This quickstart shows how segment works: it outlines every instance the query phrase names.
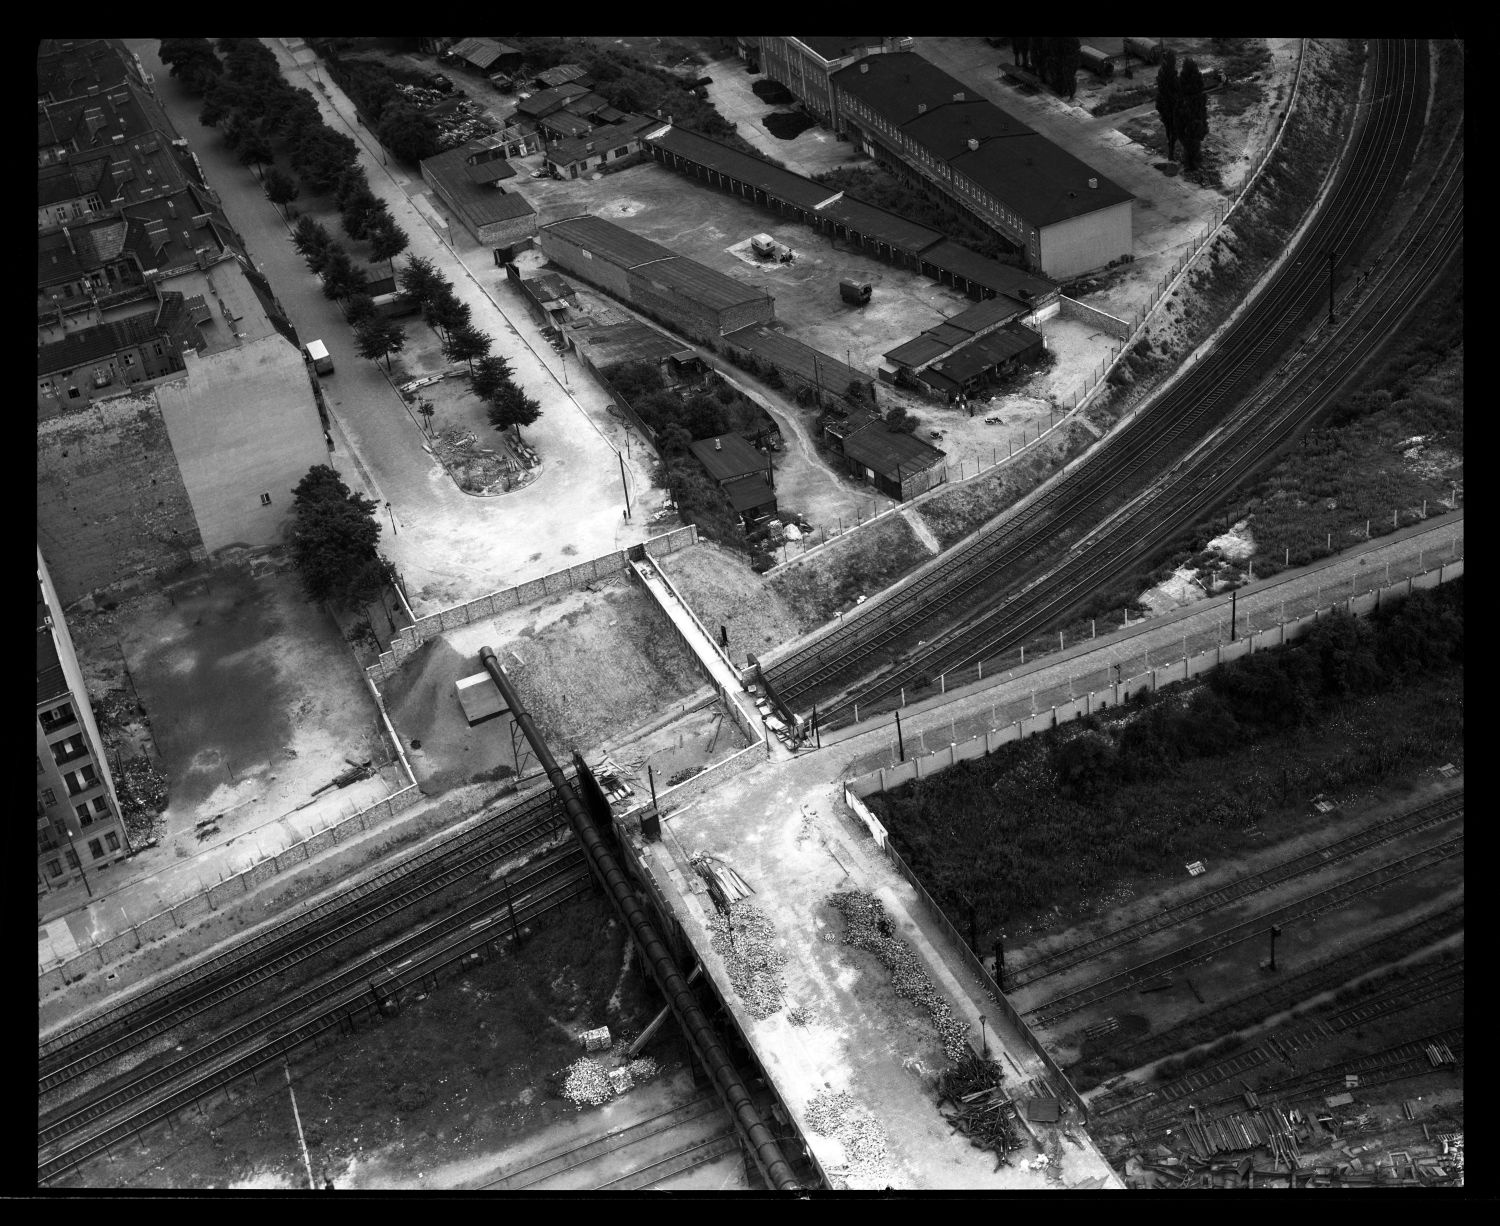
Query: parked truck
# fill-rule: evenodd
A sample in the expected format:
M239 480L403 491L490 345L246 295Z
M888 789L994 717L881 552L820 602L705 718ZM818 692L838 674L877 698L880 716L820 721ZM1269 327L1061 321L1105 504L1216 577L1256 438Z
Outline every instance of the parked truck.
M401 292L392 292L375 296L372 301L379 315L383 318L395 318L407 316L417 313L422 307L415 297Z
M320 340L310 340L305 347L305 351L317 374L322 375L334 373L334 363L324 343Z

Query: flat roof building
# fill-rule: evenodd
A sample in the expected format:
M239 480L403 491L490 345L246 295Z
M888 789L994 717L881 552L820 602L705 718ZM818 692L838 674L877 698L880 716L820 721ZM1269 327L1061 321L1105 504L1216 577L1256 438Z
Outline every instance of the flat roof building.
M437 195L457 216L476 241L492 248L511 247L536 235L537 219L534 207L519 193L506 191L498 184L516 174L492 142L480 140L421 161L421 175Z
M910 47L912 39L887 36L759 36L760 66L768 77L784 85L825 127L834 127L837 121L837 102L831 79L834 73L865 56Z

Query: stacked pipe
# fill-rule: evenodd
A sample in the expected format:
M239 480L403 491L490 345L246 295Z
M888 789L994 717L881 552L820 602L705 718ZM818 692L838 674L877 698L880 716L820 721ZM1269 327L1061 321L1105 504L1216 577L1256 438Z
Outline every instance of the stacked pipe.
M478 656L482 665L491 676L564 805L575 834L632 932L671 1008L711 1077L720 1095L750 1143L757 1162L769 1184L779 1190L799 1190L799 1186L773 1135L765 1126L723 1044L694 995L611 850L586 813L490 647L484 646Z

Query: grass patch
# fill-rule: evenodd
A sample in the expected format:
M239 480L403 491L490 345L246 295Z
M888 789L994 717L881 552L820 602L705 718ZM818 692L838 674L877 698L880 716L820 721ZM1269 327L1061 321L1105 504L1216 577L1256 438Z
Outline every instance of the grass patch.
M904 518L892 514L881 523L846 536L840 544L825 550L819 561L790 566L771 577L771 585L787 607L799 620L800 632L806 632L852 606L859 595L872 596L924 562L931 556Z
M1013 250L991 231L934 196L902 182L883 166L872 167L840 168L813 176L816 181L836 191L845 191L869 203L888 210L916 223L935 229L988 258L996 258Z
M1210 854L1224 859L1243 841L1240 832L1320 792L1335 793L1463 753L1462 618L1462 579L1364 619L1329 617L1292 647L1248 657L1209 674L1204 685L1172 686L1109 715L1079 720L872 798L871 802L906 861L947 913L958 915L964 896L974 899L981 928L996 928L1031 912L1096 896L1118 881Z

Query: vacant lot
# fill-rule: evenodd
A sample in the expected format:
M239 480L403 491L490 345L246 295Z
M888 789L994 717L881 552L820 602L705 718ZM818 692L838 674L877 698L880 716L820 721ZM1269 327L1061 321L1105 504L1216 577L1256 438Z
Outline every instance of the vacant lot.
M560 761L574 745L584 752L618 731L644 724L701 689L705 683L692 657L676 638L648 594L623 580L450 631L425 645L382 690L393 722L406 745L414 738L423 744L410 757L421 784L431 795L477 779L500 779L516 767L509 733L498 720L468 727L454 689L457 680L485 672L478 659L482 646L491 646L522 696L543 737Z

